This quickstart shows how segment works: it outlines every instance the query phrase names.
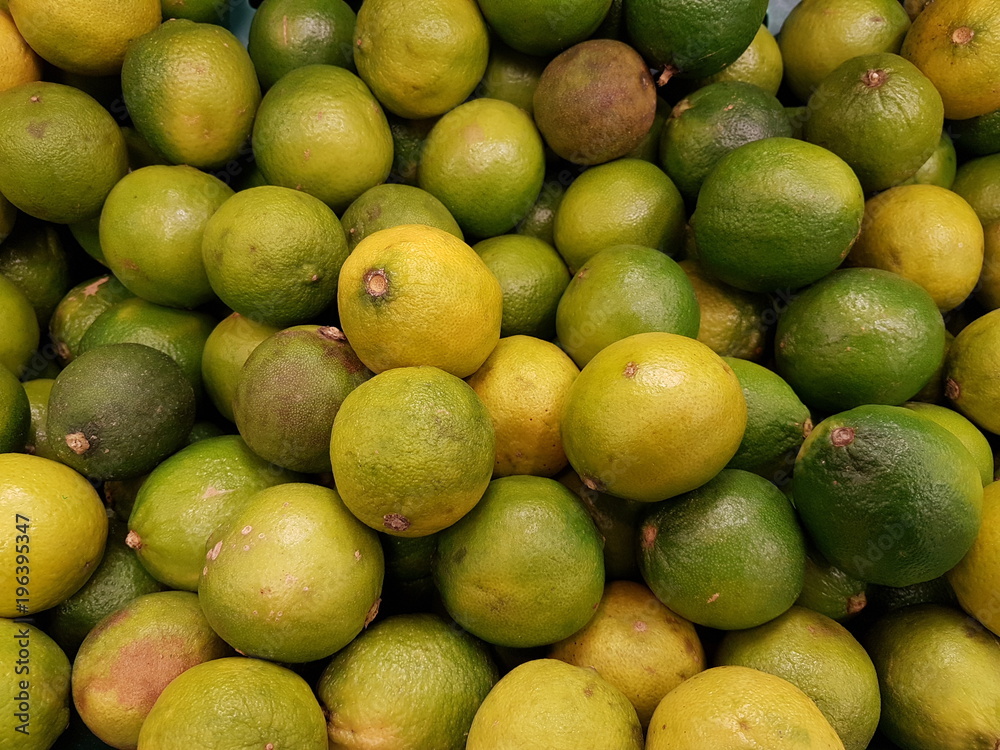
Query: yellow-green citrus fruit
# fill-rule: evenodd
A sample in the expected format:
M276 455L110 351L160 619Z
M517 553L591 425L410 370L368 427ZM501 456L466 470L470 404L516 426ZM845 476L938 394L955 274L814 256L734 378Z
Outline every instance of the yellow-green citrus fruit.
M42 62L39 56L26 42L18 29L8 11L0 9L0 58L6 62L4 68L0 75L0 92L25 83L42 80ZM0 232L0 238L4 233Z
M959 413L947 407L932 403L909 402L902 406L935 422L953 433L969 451L977 463L984 487L993 482L994 472L993 452L989 442L980 430L966 418Z
M484 645L465 632L430 613L395 616L372 626L334 657L320 677L316 692L328 717L327 723L331 746L348 750L363 750L374 747L438 748L442 750L464 750L466 737L476 711L497 680L497 671Z
M128 518L129 531L125 540L148 572L159 581L174 589L196 591L205 559L206 541L225 528L230 520L245 507L253 496L261 490L297 479L296 475L269 464L251 451L239 435L224 435L199 441L182 449L159 464L143 482L137 493Z
M242 653L283 662L300 663L324 658L347 645L377 614L384 571L383 555L376 534L353 517L334 490L315 485L291 483L268 488L256 494L229 522L207 554L198 587L198 596L209 623L225 640Z
M732 458L740 444L746 424L748 410L737 377L725 362L701 342L671 333L643 333L610 344L589 362L571 388L562 421L563 444L570 462L588 487L634 500L654 502L694 489L715 476Z
M89 729L103 741L117 748L136 746L141 726L163 689L178 675L197 664L231 655L232 651L212 630L201 610L197 596L188 592L167 591L141 596L106 617L87 636L74 659L72 681L74 704Z
M357 245L342 266L338 291L338 305L342 328L360 359L375 373L395 367L426 365L437 367L459 377L467 377L482 365L499 340L502 312L502 292L499 282L479 256L467 244L443 230L421 225L404 225L376 232Z
M516 51L498 39L492 39L490 45L490 51L487 66L483 76L474 93L482 97L507 101L526 111L529 115L533 114L533 96L538 84L539 79L546 65L546 58L529 55Z
M386 108L401 117L417 119L443 114L465 101L482 77L486 67L489 50L488 30L476 3L465 0L369 0L359 10L354 35L354 60L359 74Z
M435 580L446 610L465 630L496 645L522 648L545 645L562 640L586 625L596 611L604 586L604 568L600 537L588 514L570 490L555 480L539 477L511 476L493 480L480 502L465 517L439 535Z
M1000 220L1000 168L1000 153L966 161L958 170L952 189L962 197L973 207L984 226Z
M208 280L218 297L235 311L254 320L281 327L301 323L321 313L336 299L339 273L349 251L343 229L332 210L321 201L308 193L277 186L263 186L239 192L226 200L208 221L204 230L202 249Z
M23 220L0 246L0 274L16 284L28 299L34 310L41 330L45 330L57 305L70 288L70 270L69 259L55 226Z
M654 248L672 254L681 248L686 215L681 194L667 175L655 165L639 159L626 158L588 169L570 185L556 211L553 229L555 245L573 274L597 252L616 245L631 244Z
M560 423L569 389L580 372L564 351L550 342L527 336L517 335L501 339L484 365L466 380L488 409L496 436L496 459L493 474L497 477L519 474L553 476L566 466L567 460L562 444Z
M121 70L128 46L137 38L157 28L161 21L160 0L128 0L124 2L104 0L14 0L8 6L22 36L41 57L60 69L85 76L114 76Z
M697 299L690 280L677 263L662 252L647 247L624 245L603 250L587 260L575 275L559 301L556 317L556 330L560 344L581 368L609 344L635 334L650 332L666 332L694 338L699 334L700 314Z
M995 310L975 320L961 331L949 351L946 366L945 394L957 409L981 427L995 434L1000 434L1000 412L995 408L1000 390L1000 367L996 355L997 347L1000 340L1000 311Z
M146 473L181 446L194 422L195 394L180 367L164 353L142 344L122 343L100 346L79 356L60 373L50 395L46 427L50 445L62 462L90 477L100 479L126 479Z
M528 747L544 747L548 750L576 750L582 747L598 747L604 750L643 750L643 733L635 711L627 697L592 670L552 659L539 659L523 663L504 676L488 695L476 715L469 732L467 750L521 750Z
M878 674L882 698L881 732L901 747L957 750L991 742L1000 734L1000 721L995 710L1000 694L1000 640L962 612L950 607L923 605L905 607L888 614L869 631L864 641Z
M782 678L751 668L736 666L722 666L707 670L686 681L666 696L654 713L647 738L646 750L700 750L704 748L724 748L728 750L755 750L760 747L774 750L844 750L844 745L814 702L798 688Z
M596 31L611 7L612 0L496 0L482 0L479 4L492 29L506 44L523 53L536 56L552 55L588 38Z
M841 158L819 146L788 138L769 138L744 145L722 158L703 183L692 220L700 265L724 282L749 291L767 292L800 287L822 278L841 263L859 233L864 211L864 194L855 174Z
M940 140L944 114L941 97L931 82L914 66L903 58L889 52L853 58L842 64L823 80L810 98L804 128L805 139L830 150L846 161L855 172L867 193L896 185L912 176L934 152Z
M192 308L214 299L202 258L202 238L207 221L234 192L221 180L188 166L150 166L131 173L121 180L109 194L101 214L100 242L108 266L129 291L154 303L173 307Z
M424 536L448 527L474 508L488 485L495 461L495 437L488 410L470 386L452 375L433 367L400 367L385 371L349 392L335 418L330 444L330 457L338 488L349 510L371 528L403 536Z
M866 404L900 404L910 399L926 385L941 364L945 342L944 324L933 298L916 282L880 269L852 268L835 271L792 300L779 320L775 338L777 369L806 404L829 413Z
M0 437L0 453L23 452L26 447L32 420L31 406L25 391L18 379L10 371L0 368Z
M205 342L202 358L202 375L205 391L218 411L227 419L234 423L233 403L242 366L255 348L271 335L278 332L279 328L233 312L218 323Z
M393 164L393 144L391 131L381 107L364 82L348 70L328 65L309 65L290 72L269 90L261 104L253 128L253 152L267 183L303 191L317 197L337 211L342 211L366 190L386 180Z
M307 682L290 670L269 662L240 657L213 660L193 667L174 679L160 695L143 724L138 741L138 750L182 750L220 738L230 747L291 748L298 750L327 750L328 746L324 715Z
M8 594L0 605L0 617L9 618L28 616L59 604L77 591L93 573L103 553L107 534L108 520L100 499L93 487L79 474L63 464L36 456L8 453L0 455L0 508L11 521L10 531L0 539L0 559L3 563L0 584Z
M778 618L750 630L730 632L725 636L715 656L715 664L749 667L781 677L799 688L814 701L843 741L845 750L865 750L876 730L880 714L879 684L874 666L861 644L842 626L824 615L799 607L793 607Z
M805 560L804 537L787 497L769 481L749 472L727 469L699 488L654 508L640 529L639 564L644 579L660 601L686 619L701 625L727 630L750 628L771 620L790 608L802 590Z
M563 260L551 245L537 238L520 234L508 234L480 241L473 248L500 283L503 297L501 327L501 336L527 335L551 340L556 334L556 311L561 297L570 281L570 276Z
M738 59L724 68L720 72L701 80L702 85L724 81L740 81L753 84L770 94L776 95L783 79L784 65L780 48L775 38L765 26L762 24L750 45Z
M622 6L631 41L653 67L666 69L658 82L663 86L675 72L697 78L715 74L739 58L750 45L764 19L768 5L767 0L742 0L738 3L705 2L701 0L676 0L670 3L659 0L632 0Z
M57 223L71 223L98 216L106 197L114 185L127 172L127 155L121 131L111 115L93 99L78 89L54 83L39 82L25 84L0 93L0 190L9 201L22 211L37 218Z
M854 265L884 269L914 281L926 289L940 310L947 311L957 307L973 290L980 276L983 264L983 228L974 210L964 199L949 190L932 185L912 185L889 189L867 201L861 235L849 254L849 262Z
M227 0L161 0L164 20L178 18L207 23L215 23L221 25L228 25L231 17L232 3Z
M953 142L946 129L942 134L937 146L934 151L924 164L909 178L897 184L908 185L914 184L935 185L947 189L952 188L957 175L957 153Z
M847 621L863 610L868 604L867 590L869 585L846 573L836 566L830 563L815 549L807 549L805 577L802 593L796 601L796 605L815 611L839 622Z
M82 282L69 290L57 306L50 320L49 332L61 361L65 363L71 361L80 351L80 343L90 325L104 312L116 303L133 295L112 275L104 275Z
M292 70L312 64L329 64L353 70L354 64L352 43L356 17L350 6L342 0L269 0L261 3L250 23L247 48L263 89L268 90L283 76Z
M847 60L859 56L886 52L897 53L910 26L910 20L898 0L804 0L794 6L782 26L777 40L784 64L786 84L800 101L807 102L815 89L829 74Z
M796 462L793 487L794 500L799 516L822 555L847 573L868 582L897 587L930 581L952 568L968 552L980 527L983 490L980 473L974 458L956 436L943 427L905 408L869 404L829 417L817 426L803 444Z
M241 370L232 406L237 427L251 449L266 460L294 471L318 473L330 470L330 437L335 418L344 399L353 389L373 376L359 359L340 330L334 327L306 325L293 327L274 334L257 346L247 359ZM274 409L275 403L283 403L282 408Z
M545 162L542 139L531 117L512 103L491 99L477 99L457 107L446 114L434 125L423 147L418 174L419 186L441 200L468 235L486 239L512 230L527 213L539 195L544 180Z
M129 46L122 72L122 88L126 104L136 129L154 149L175 164L185 164L200 168L217 168L236 158L245 147L261 97L260 89L252 63L242 43L224 27L185 20L170 20Z
M1000 570L1000 488L1000 482L992 482L984 489L982 526L967 555L946 575L962 608L995 634L1000 630L1000 613L997 608L995 578Z
M70 682L70 662L56 643L42 630L28 622L0 619L0 670L6 686L8 713L4 739L5 745L18 750L47 750L53 746L69 724Z
M418 224L439 228L463 240L463 232L451 214L441 201L426 191L410 185L391 183L375 186L364 192L343 213L341 219L347 238L349 249L353 251L354 247L369 235L380 230L407 224Z
M55 454L48 444L46 425L48 399L55 380L50 378L38 378L23 383L23 389L28 399L30 414L30 422L24 449L26 453L55 460ZM0 372L0 378L4 377Z
M705 668L705 654L694 626L659 602L648 588L632 581L613 581L607 585L597 611L588 624L575 634L552 646L548 656L581 667L592 667L606 680L625 694L635 708L642 726L646 727L657 705L664 696L682 682Z

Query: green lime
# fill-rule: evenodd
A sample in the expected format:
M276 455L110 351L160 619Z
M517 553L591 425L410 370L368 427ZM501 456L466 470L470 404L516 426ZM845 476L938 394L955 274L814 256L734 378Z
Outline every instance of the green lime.
M382 184L371 188L358 197L343 213L341 220L346 235L349 251L366 237L376 231L402 225L415 224L436 227L464 240L463 232L449 211L440 200L425 190L405 184Z
M722 81L740 81L756 85L769 94L776 95L782 81L784 70L784 65L780 48L775 38L765 26L761 25L749 47L732 63L728 65L719 72L700 81L703 86Z
M56 643L44 632L34 625L26 622L0 619L0 674L4 675L8 706L8 725L5 729L5 745L20 750L46 750L53 746L69 724L70 710L70 662Z
M542 73L546 66L546 58L523 54L510 47L498 39L491 40L489 56L485 72L475 92L478 96L506 101L519 107L531 115L534 108L533 97Z
M815 549L807 549L805 576L803 590L796 601L796 605L815 611L839 622L844 622L862 611L868 603L867 589L868 585L864 582L849 575L836 566L830 563Z
M235 312L219 322L205 342L202 358L202 374L205 391L218 411L229 421L234 422L233 403L241 370L248 357L259 344L280 329L267 323L259 322Z
M482 0L479 4L490 26L507 45L525 54L540 56L552 55L587 39L598 29L609 10L613 0Z
M22 385L29 402L30 416L30 422L24 447L26 453L39 456L44 458L55 459L56 455L53 449L48 445L47 430L47 411L49 396L55 380L50 378L40 378L24 382ZM0 371L0 379L3 379L2 371Z
M32 418L30 402L26 393L17 377L8 370L0 367L0 418L0 453L23 452L28 442Z
M69 258L54 227L22 220L9 238L0 245L0 273L16 284L28 299L34 310L41 330L45 330L57 305L70 288L70 273Z
M56 307L50 320L49 331L60 359L64 362L68 362L81 352L80 344L85 333L97 318L117 302L133 296L114 275L104 275L82 282L69 290Z
M957 412L943 406L929 403L909 402L903 406L935 422L953 433L971 453L976 462L980 472L984 487L993 482L994 472L993 452L989 442L983 434L974 424Z

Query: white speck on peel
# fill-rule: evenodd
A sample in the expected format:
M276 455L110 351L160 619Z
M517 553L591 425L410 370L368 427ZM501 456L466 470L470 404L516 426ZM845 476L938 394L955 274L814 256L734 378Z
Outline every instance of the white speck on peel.
M714 594L710 596L707 600L709 604L713 603L719 598L720 594L718 593L714 593Z
M634 624L634 629L638 632L645 632L647 629L647 625L644 621L638 620Z
M265 750L274 750L274 746L273 743L267 743L266 747L265 745Z
M259 539L264 539L265 537L264 533L259 533L258 536Z
M243 548L244 551L249 551L250 547L249 545L244 545Z
M208 571L208 569L206 565L205 567L203 567L202 575L204 576L207 575Z
M361 551L359 550L355 550L354 554L355 560L360 561L362 557Z
M308 586L304 586L302 590L305 592L309 591L309 587Z
M223 544L220 540L207 554L207 559L215 561L221 552Z
M290 574L286 574L285 582L288 584L293 584L297 582L297 577L289 573Z
M241 530L241 534L245 535L249 534L252 530L252 526L251 525L247 525Z

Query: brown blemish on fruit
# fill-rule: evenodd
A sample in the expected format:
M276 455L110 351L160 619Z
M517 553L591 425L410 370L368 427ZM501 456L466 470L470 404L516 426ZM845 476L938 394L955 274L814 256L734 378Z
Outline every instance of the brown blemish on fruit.
M647 629L647 625L644 621L638 620L634 622L633 627L636 632L645 632Z
M683 113L689 110L693 106L688 98L685 98L680 101L672 110L670 115L671 119L676 119L683 115Z
M362 558L362 554L360 550L355 550L354 555L355 560L360 562Z
M870 69L862 75L861 82L868 88L878 88L886 82L888 75L886 71L882 69Z
M945 394L951 401L957 400L961 395L961 387L953 378L947 378L945 386Z
M41 97L37 95L34 95L30 97L29 101L33 103L38 103L41 101Z
M963 26L955 29L952 34L951 37L953 43L959 45L966 45L975 37L975 31L968 27Z
M585 697L589 698L593 696L593 686L589 685L588 686L584 688L583 693Z
M242 535L246 535L252 532L252 527L251 525L247 525L241 529L241 533Z
M304 160L307 161L311 158L311 149L306 149L304 152Z
M346 335L338 328L331 326L325 326L319 328L317 332L321 337L338 341L346 341Z
M624 377L629 379L633 379L637 373L638 367L637 363L633 362L629 362L626 366L623 373Z
M399 532L406 531L411 525L409 520L403 515L395 513L390 513L383 516L383 525L388 529Z
M59 357L64 360L69 358L71 353L68 347L65 342L59 341L56 346L56 350Z
M310 278L310 281L314 283L318 281L321 277L317 274L313 274Z
M142 541L140 535L133 530L130 530L125 539L126 545L132 549L137 550L142 549Z
M83 296L87 297L92 296L98 292L101 286L108 282L110 278L108 275L95 281L87 286L83 290Z
M287 46L289 42L289 31L288 16L284 14L282 21L283 44Z
M220 541L207 553L206 558L213 561L218 557L221 552L224 542Z
M593 491L604 492L606 488L605 484L599 479L586 475L582 475L581 478L584 485L589 489Z
M855 436L855 429L848 427L835 428L831 434L831 443L837 447L842 447L853 443Z
M709 604L713 603L719 599L720 595L718 592L710 596L705 602Z
M643 527L641 544L643 549L647 550L651 549L658 535L657 527L650 525Z
M77 455L81 455L90 449L90 443L82 432L70 433L65 437L65 441L68 447Z
M377 299L384 297L388 293L389 287L389 282L384 269L371 269L364 274L363 280L365 287L366 293Z
M867 598L865 593L861 592L848 598L846 610L847 614L854 614L862 610L867 604Z
M374 601L367 614L362 628L366 628L377 616L380 606L381 598L379 597Z

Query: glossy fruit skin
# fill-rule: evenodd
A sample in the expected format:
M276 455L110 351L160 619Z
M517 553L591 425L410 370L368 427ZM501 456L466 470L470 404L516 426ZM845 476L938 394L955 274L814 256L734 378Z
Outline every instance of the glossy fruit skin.
M537 56L551 56L592 36L608 13L613 0L573 0L567 3L556 0L481 0L479 4L487 21L506 44L522 53Z
M736 2L723 2L719 0L628 0L623 6L627 28L634 44L652 66L699 78L715 74L739 58L752 42L764 18L767 8L767 0L740 0Z
M981 524L983 487L978 468L971 454L951 432L923 417L901 407L868 405L832 416L817 425L801 449L796 462L793 487L796 507L802 522L825 557L847 573L868 582L898 587L924 582L940 576L955 565L970 548Z

